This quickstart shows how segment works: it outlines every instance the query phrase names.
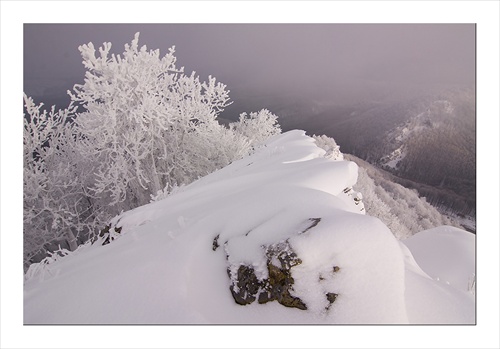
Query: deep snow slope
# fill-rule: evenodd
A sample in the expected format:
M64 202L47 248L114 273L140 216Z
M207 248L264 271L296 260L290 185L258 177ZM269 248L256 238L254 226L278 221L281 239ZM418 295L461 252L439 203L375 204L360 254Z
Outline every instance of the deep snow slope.
M303 131L294 130L275 137L253 154L197 181L164 199L121 214L112 220L111 233L116 228L122 229L109 244L103 245L101 240L47 264L36 264L27 272L24 290L24 323L29 324L249 324L328 323L332 324L413 323L474 323L474 295L470 292L435 279L432 264L422 271L409 243L407 248L379 219L366 215L359 194L351 189L357 179L357 165L340 157L328 158ZM440 263L440 268L453 268L453 264ZM438 276L446 275L446 271L440 270ZM474 240L465 239L470 246Z

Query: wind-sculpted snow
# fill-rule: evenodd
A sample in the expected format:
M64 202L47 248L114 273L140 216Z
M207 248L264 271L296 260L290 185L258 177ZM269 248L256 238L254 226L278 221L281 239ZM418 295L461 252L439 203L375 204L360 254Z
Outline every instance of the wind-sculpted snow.
M420 269L409 251L380 220L364 214L363 204L352 187L357 181L357 167L355 163L329 157L302 131L291 131L273 138L253 154L191 184L164 199L121 214L111 221L111 227L122 229L106 246L99 240L49 264L32 266L25 283L24 322L28 324L124 324L184 324L207 323L225 324L316 323L345 324L434 322L474 323L474 298L471 294L436 281ZM425 312L427 305L439 310ZM416 314L416 303L422 313Z
M448 226L440 227L422 231L403 241L403 242L410 250L413 256L420 266L429 276L446 284L465 291L473 291L473 287L475 282L475 235L454 227Z

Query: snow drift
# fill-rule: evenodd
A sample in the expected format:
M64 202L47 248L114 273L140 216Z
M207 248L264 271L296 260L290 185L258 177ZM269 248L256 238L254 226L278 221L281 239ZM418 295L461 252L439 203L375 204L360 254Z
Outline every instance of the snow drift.
M456 265L447 258L466 255L461 261L467 265L467 274L474 268L474 236L458 229L448 231L447 239L460 238L453 255L436 251L435 264L427 265L419 254L429 237L420 240L418 234L402 244L380 220L365 214L360 194L351 189L357 179L357 165L338 156L327 156L304 131L291 131L273 138L253 154L191 184L163 199L121 214L111 221L108 234L68 255L33 265L26 275L24 290L24 324L308 324L328 324L475 323L475 296L463 287L463 280L457 277L447 283L441 281ZM423 237L437 232L427 231Z

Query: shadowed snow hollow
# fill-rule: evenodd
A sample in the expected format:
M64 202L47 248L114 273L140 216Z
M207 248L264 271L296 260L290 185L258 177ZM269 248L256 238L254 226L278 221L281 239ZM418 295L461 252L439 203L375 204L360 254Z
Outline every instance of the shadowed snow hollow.
M24 323L29 324L182 324L205 323L229 324L310 323L399 323L424 322L474 323L474 299L471 294L435 280L419 268L408 248L401 244L381 221L364 214L363 204L352 188L357 179L357 164L328 156L302 131L291 131L275 137L253 154L197 181L164 199L121 214L112 220L110 228L122 228L110 244L102 245L101 239L51 263L33 265L26 275L24 302ZM438 314L424 311L426 306L438 309ZM427 295L425 300L418 298L418 292ZM415 303L422 311L416 314Z

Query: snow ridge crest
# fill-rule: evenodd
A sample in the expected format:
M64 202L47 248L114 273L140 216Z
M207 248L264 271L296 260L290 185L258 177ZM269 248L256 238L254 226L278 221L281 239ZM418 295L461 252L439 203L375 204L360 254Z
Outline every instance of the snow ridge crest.
M110 226L120 230L120 236L105 246L91 245L75 254L70 254L49 265L52 275L41 282L36 277L25 282L25 323L177 323L304 323L410 323L416 318L410 310L419 309L415 305L422 297L409 298L409 285L431 295L439 301L446 292L436 292L436 283L429 276L421 286L417 276L407 280L409 275L426 275L381 220L365 215L361 196L352 189L357 179L358 168L355 163L327 155L304 131L295 130L273 137L253 154L196 181L166 198L123 213L112 220ZM453 303L454 313L444 311L441 321L468 322L470 313L459 312L458 316ZM418 317L418 321L431 322L435 319ZM464 301L461 293L454 301ZM75 296L66 302L68 293Z

